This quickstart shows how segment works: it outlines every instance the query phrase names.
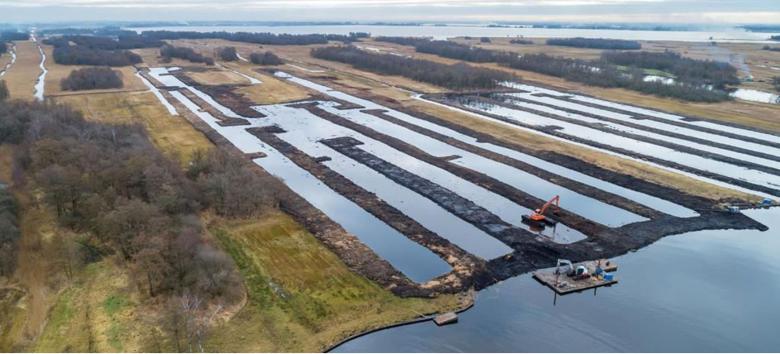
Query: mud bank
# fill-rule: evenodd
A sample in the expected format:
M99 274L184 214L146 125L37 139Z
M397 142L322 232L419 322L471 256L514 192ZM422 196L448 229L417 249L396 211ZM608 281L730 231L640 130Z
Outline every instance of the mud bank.
M278 191L280 209L290 215L335 254L353 271L375 282L384 288L399 296L408 297L432 297L438 292L457 292L468 288L468 285L459 283L459 278L448 273L442 286L432 283L425 287L415 283L360 241L356 236L349 233L344 228L290 189L280 180L274 177L261 167L245 158L249 167L262 177ZM186 120L202 133L219 148L237 156L247 156L221 134L212 128L205 122L193 114L182 104L171 97L169 92L162 91ZM462 273L462 277L467 281L474 277L472 269L486 269L484 262L472 264L463 263L458 257L459 267L455 268ZM468 253L463 259L469 259Z
M775 196L780 196L780 190L744 181L744 180L721 175L716 173L695 168L679 163L666 160L636 152L626 149L560 132L560 128L553 125L547 126L540 126L522 123L497 114L493 114L472 108L463 104L457 100L452 100L444 95L426 95L425 98L435 102L493 119L523 128L540 132L544 134L586 145L627 156L636 159L651 162L658 165L693 174L746 189L756 191Z
M179 89L178 91L198 106L200 110L208 113L215 118L219 120L219 124L223 126L229 126L250 125L250 122L248 120L241 118L229 117L224 114L210 105L201 98L188 89Z
M427 295L437 292L460 292L474 285L474 279L492 277L487 273L486 262L466 252L442 237L429 230L379 198L374 194L358 186L343 176L276 136L276 134L285 132L276 126L265 127L249 128L248 131L262 141L277 150L303 169L315 176L329 187L357 204L362 208L414 241L435 253L452 267L452 272L432 280L419 286L419 292ZM408 289L403 293L410 293Z
M375 130L348 120L323 110L314 103L296 105L322 118L360 133L364 135L382 142L421 161L425 162L449 172L465 180L488 190L532 211L546 202L485 174L450 162L448 157L441 158L431 155L426 152L399 139L380 133ZM605 231L606 227L564 209L560 209L556 219L565 225L580 232L585 236ZM497 237L511 247L518 236L525 237L534 233L527 232L525 236L513 235ZM487 232L483 227L477 226ZM451 198L443 198L448 201Z
M776 175L780 175L780 170L760 164L720 154L702 150L683 145L624 131L605 126L601 123L593 123L587 122L557 114L547 112L515 104L510 101L501 101L490 98L470 96L462 97L467 100L475 99L482 103L491 104L511 109L516 111L525 112L535 115L585 127L606 133L628 138L635 140L669 148L678 151L698 156L706 157L705 158ZM650 132L649 130L640 127L639 130ZM689 140L683 135L683 140Z
M247 99L242 95L235 93L234 89L238 87L251 86L251 84L247 85L230 85L226 84L218 85L202 85L187 75L188 72L195 71L205 71L201 68L194 67L192 68L183 68L179 70L172 71L169 73L188 86L192 87L209 95L220 104L228 108L234 112L244 117L251 118L261 118L264 116L252 108L253 103Z
M495 152L472 145L456 139L388 115L385 110L364 110L363 112L430 137L453 146L473 153L532 174L536 176L584 195L652 219L662 217L662 213L656 210L637 203L628 199L570 179L563 176L557 175L532 165Z
M638 119L645 119L669 124L733 138L780 148L780 143L774 142L768 140L730 132L718 129L714 129L694 124L688 124L684 122L705 122L714 125L734 128L757 133L768 136L780 137L778 133L755 127L748 126L730 122L716 120L695 116L684 116L676 114L671 115L682 117L681 121L677 121L658 117L647 114L638 113L623 109L598 104L575 98L569 94L562 96L555 96L543 94L535 94L540 97L547 96L594 108L633 116ZM630 105L606 100L578 93L576 95L589 99L593 99L636 108L649 111L655 111L661 114L671 114L650 108L636 105Z
M496 95L492 95L493 98L499 101L510 103L514 101L541 106L572 114L583 116L615 124L645 131L656 134L689 141L695 143L744 154L780 162L780 156L759 151L743 148L734 144L727 144L683 134L677 133L673 131L656 128L645 125L633 123L629 121L610 118L605 116L585 111L578 110L549 103L531 100L516 96ZM706 133L698 129L691 129L696 126L680 124L674 126ZM670 122L656 118L655 122L667 124ZM647 119L643 117L639 117L634 114L631 118L636 120ZM578 101L576 104L584 104ZM601 109L594 106L593 109ZM741 138L737 140L747 141ZM559 96L554 99L561 99ZM623 114L618 112L612 112L616 113Z

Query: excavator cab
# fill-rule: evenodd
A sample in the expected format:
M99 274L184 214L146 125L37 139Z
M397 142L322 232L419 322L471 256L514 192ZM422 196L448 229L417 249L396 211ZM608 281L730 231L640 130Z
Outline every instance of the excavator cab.
M547 226L553 226L558 222L546 216L545 214L550 207L552 207L553 213L557 215L558 213L560 197L556 195L556 196L551 199L540 208L534 210L534 212L530 215L522 215L522 222L525 223L534 228L538 228L542 229Z

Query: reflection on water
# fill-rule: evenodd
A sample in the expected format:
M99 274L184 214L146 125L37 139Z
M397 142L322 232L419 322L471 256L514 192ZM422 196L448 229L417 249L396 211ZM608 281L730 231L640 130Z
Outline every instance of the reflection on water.
M770 227L770 231L703 231L668 237L639 251L616 259L620 267L617 273L620 283L610 288L599 289L596 295L589 292L558 297L554 306L552 292L526 275L508 280L480 292L475 307L461 315L459 323L440 328L430 322L378 332L347 343L335 350L344 352L409 351L646 351L776 351L780 346L777 323L780 312L780 239L775 231L780 229L780 209L747 211L750 216Z

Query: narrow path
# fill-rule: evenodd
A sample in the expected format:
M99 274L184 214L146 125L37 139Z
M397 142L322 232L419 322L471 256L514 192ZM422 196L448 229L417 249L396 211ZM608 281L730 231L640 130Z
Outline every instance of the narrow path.
M35 42L41 56L41 60L39 66L42 72L38 78L34 88L34 97L39 101L43 101L44 97L45 89L45 77L48 72L45 66L45 62L47 57L38 39L35 35L34 30L31 34L31 38L33 42Z

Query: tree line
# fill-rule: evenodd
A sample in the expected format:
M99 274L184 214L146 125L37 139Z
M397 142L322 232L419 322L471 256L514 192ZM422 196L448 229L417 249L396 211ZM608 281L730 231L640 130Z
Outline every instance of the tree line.
M359 69L366 70L386 75L397 75L424 82L456 90L473 89L491 89L499 86L499 82L510 81L516 79L512 74L496 70L475 67L462 63L458 63L450 65L424 60L409 58L388 54L369 53L352 46L332 46L312 49L311 54L316 58L347 63Z
M16 200L14 198L5 186L0 185L0 278L5 277L9 277L14 273L16 266L18 243L20 236L18 221L18 213Z
M109 66L116 67L137 64L142 62L142 58L138 55L128 50L122 48L129 46L135 42L121 42L105 37L81 36L63 36L44 40L44 43L54 46L53 57L56 63L64 65L76 65Z
M739 85L736 68L727 63L710 60L697 60L684 57L677 53L668 50L663 52L629 52L607 51L601 54L602 60L611 64L664 71L673 74L677 80L693 85L711 85L718 89L723 89L728 85Z
M574 38L553 38L545 40L547 45L564 46L582 48L601 49L624 50L636 50L641 49L642 45L638 41L600 38L589 38L578 37Z
M162 46L164 44L162 41L141 36L131 32L126 34L121 34L115 37L82 35L67 35L45 39L44 43L52 45L56 47L67 46L72 43L78 46L84 46L92 49L109 50L134 49L143 48L154 48Z
M190 315L214 304L234 304L243 294L241 281L233 261L208 238L198 215L206 210L228 217L246 218L258 215L276 207L277 201L271 177L262 177L252 171L246 161L217 149L197 155L186 170L160 153L151 143L144 129L137 125L116 125L86 121L81 115L64 105L18 101L0 101L0 144L14 144L16 148L15 164L20 168L24 184L41 192L43 203L55 213L57 222L64 228L72 230L78 239L64 239L58 246L68 267L80 267L102 256L113 254L130 270L134 284L147 298L158 303L173 302L178 317L184 300ZM2 254L1 260L16 259L14 254ZM179 339L179 326L174 326L172 335ZM0 227L13 231L13 227L0 221ZM8 202L0 199L0 208L8 209ZM2 252L13 252L13 248L2 246ZM2 240L16 238L4 232ZM172 319L178 324L181 317Z
M160 54L166 62L170 62L172 58L177 58L187 60L191 62L198 63L204 63L207 65L214 65L214 59L210 57L207 57L195 51L191 48L187 47L179 47L165 44L167 45L162 46L160 50Z
M658 81L646 81L644 69L636 67L630 67L622 70L618 66L605 61L590 61L551 56L544 54L527 54L522 56L518 56L503 64L512 68L536 72L594 86L613 88L623 88L658 96L675 98L697 102L718 102L732 99L724 90L710 89L700 84L698 80L694 83L687 82L682 79L678 79L672 84L668 84Z
M414 46L416 51L471 62L495 62L511 68L535 72L596 86L624 88L655 95L699 102L718 102L732 99L725 90L727 85L734 85L739 83L736 69L727 63L705 60L694 60L669 51L661 53L605 51L599 60L584 60L552 56L545 54L528 54L520 56L510 52L490 50L446 41L435 41L424 38L394 37L378 37L374 40ZM675 76L675 83L671 84L655 81L645 81L645 69L654 69L669 72Z
M5 42L10 41L25 41L29 39L29 33L27 32L9 31L2 31L4 32L0 32L0 42L5 41Z
M262 52L252 53L250 56L250 60L253 64L260 65L280 65L284 63L281 58L280 58L270 51Z
M188 39L221 39L231 41L269 45L297 45L326 44L330 41L340 41L346 43L353 42L368 34L358 32L347 35L321 34L285 34L263 33L237 32L207 32L185 31L145 31L140 35L148 39L165 40Z
M121 88L123 84L121 73L108 67L89 67L74 70L65 78L61 80L61 89L69 91Z
M237 51L235 47L221 47L223 48L219 48L217 54L219 58L223 61L235 61L239 60Z
M780 51L780 47L772 47L768 45L766 45L762 47L763 50L774 51Z

